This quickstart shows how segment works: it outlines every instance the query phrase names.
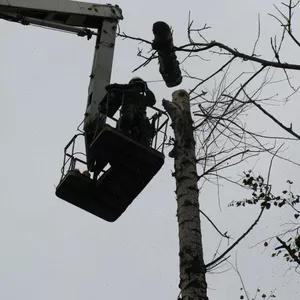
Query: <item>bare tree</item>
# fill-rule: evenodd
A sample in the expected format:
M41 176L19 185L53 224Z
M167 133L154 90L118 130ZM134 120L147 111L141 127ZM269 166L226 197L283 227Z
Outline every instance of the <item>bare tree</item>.
M170 116L172 121L172 126L175 136L174 148L171 155L175 158L175 169L174 176L176 180L176 192L178 207L177 213L179 230L179 235L180 251L179 255L180 259L180 283L179 285L183 299L199 299L207 300L207 286L205 278L206 268L204 264L199 210L198 189L197 183L198 179L196 164L195 143L193 132L193 123L190 108L189 96L185 91L181 90L174 92L172 102L164 100L163 105Z
M250 53L243 53L234 48L214 40L209 42L205 35L210 27L206 24L198 29L193 27L194 22L189 19L187 34L188 43L173 48L181 59L181 68L189 82L196 82L188 92L181 90L174 93L172 101L163 100L163 106L171 117L174 136L171 140L174 148L169 155L174 158L174 177L176 181L177 213L179 230L180 258L180 298L187 300L196 299L207 300L207 286L205 276L207 272L225 261L234 247L243 240L259 221L265 209L269 209L272 202L277 203L271 191L269 181L271 168L268 169L267 182L246 172L244 181L227 178L224 173L228 169L259 156L270 157L272 163L274 159L282 159L289 163L300 166L299 162L290 159L284 155L283 144L299 142L300 134L293 129L292 124L287 125L268 110L267 105L274 103L286 102L298 93L299 87L295 87L289 73L300 70L300 64L284 62L281 57L283 44L289 37L297 48L300 44L292 29L293 13L298 4L290 0L282 4L283 10L275 6L276 14L269 14L278 21L282 31L281 36L272 37L269 42L274 55L268 59L261 57L257 52L257 46L260 40L260 25L259 23L257 38ZM199 207L199 190L205 182L215 181L218 185L220 179L252 190L255 195L246 201L236 201L237 205L261 203L261 208L258 216L247 230L226 249L218 254L212 261L205 263L203 257L203 247L201 235L201 220L208 220L224 238L228 238L228 233L222 233L215 224ZM220 66L204 78L190 73L185 67L185 62L195 60L206 63L214 59L220 60ZM259 111L264 121L273 123L277 129L273 132L252 130L246 115L255 109ZM284 248L295 262L300 263L296 256L299 240L296 235L293 246L278 236L279 248ZM277 93L266 96L269 86L276 84L280 89L283 84L289 87L289 93L278 99ZM135 71L157 59L157 54L154 49L150 56L145 57L139 49L138 55L145 60ZM118 36L153 45L150 41L122 33ZM205 86L211 81L215 83L214 88ZM283 78L278 79L276 71L282 74Z

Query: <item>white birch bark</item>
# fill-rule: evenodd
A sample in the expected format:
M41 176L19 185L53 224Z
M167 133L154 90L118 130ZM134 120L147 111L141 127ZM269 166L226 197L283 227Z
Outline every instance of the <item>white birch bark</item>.
M196 166L195 145L196 145L193 133L193 122L191 114L189 96L185 90L177 90L172 95L172 102L163 99L163 105L172 120L172 127L174 131L175 141L174 148L169 155L174 158L174 163L175 169L174 176L176 180L176 192L178 207L177 214L179 229L180 282L179 287L181 290L181 298L184 300L208 300L207 295L207 285L205 275L206 272L203 257L203 252L200 220L199 211L199 200L198 179Z

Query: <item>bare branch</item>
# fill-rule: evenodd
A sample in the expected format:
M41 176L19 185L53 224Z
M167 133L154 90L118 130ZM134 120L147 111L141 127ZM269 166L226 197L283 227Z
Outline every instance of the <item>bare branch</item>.
M199 176L198 175L198 180L199 180L203 177L216 170L218 166L222 164L231 159L235 158L235 157L243 155L251 151L248 148L247 150L237 153L234 154L228 157L217 163L212 167Z
M217 258L211 262L205 265L206 269L208 268L212 268L216 263L222 259L243 239L249 234L252 229L256 226L260 219L264 211L264 208L262 208L257 218L254 222L244 234L239 238L226 250Z
M211 41L210 43L201 43L187 44L179 47L175 47L176 51L191 52L200 52L208 50L217 47L224 50L233 55L234 57L243 59L245 61L251 61L259 63L264 67L271 67L283 69L298 70L300 70L300 65L296 64L282 63L280 63L259 58L259 57L242 53L223 44L219 42L215 41ZM198 46L200 48L195 49L194 46Z
M146 66L153 60L157 58L156 54L157 52L152 53L152 55L151 56L147 58L147 57L142 56L140 52L138 52L138 56L146 59L146 61L132 71L133 72L135 72L141 68Z
M288 16L287 16L283 13L281 11L275 4L274 6L277 11L278 11L281 16L286 22L287 23L284 23L276 16L272 14L269 14L269 15L277 20L285 30L298 47L300 47L300 43L297 38L296 38L292 32L292 15L293 17L292 11L299 3L300 1L297 1L296 4L292 5L292 0L289 0L289 4L282 3L282 5L287 7L288 9Z
M123 32L121 35L121 33L117 33L117 36L121 37L121 38L134 40L139 41L143 43L149 44L152 45L152 42L149 41L141 38L130 36L128 35Z
M220 72L225 68L232 63L235 58L234 57L232 58L222 66L215 72L209 76L205 79L200 81L201 82L197 84L193 89L189 91L189 95L190 95L200 86L206 82L210 79L212 78Z
M230 236L227 235L227 232L226 232L223 234L214 223L202 210L199 210L200 212L212 225L221 236L225 238L230 239Z
M252 100L249 96L245 91L243 91L247 98L249 102L251 102L253 104L261 111L271 119L278 125L283 129L295 137L299 140L300 140L300 135L299 135L295 132L292 130L292 126L288 127L283 124L276 118L267 111L259 104Z

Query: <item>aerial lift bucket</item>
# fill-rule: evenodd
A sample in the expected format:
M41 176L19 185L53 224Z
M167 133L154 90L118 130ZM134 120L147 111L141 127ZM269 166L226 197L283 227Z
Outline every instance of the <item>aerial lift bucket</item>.
M168 124L166 120L162 125L157 127L158 132L163 132L163 143L158 147L157 140L154 144L154 148L146 146L125 135L116 129L108 125L105 126L94 140L90 147L90 154L95 158L96 166L101 166L101 173L91 178L82 174L76 170L75 162L87 163L74 157L74 145L77 137L74 137L65 149L65 155L63 173L65 168L67 159L69 159L69 166L68 170L61 180L56 190L56 195L60 198L109 222L113 222L119 218L133 201L142 191L162 167L164 163L164 154L156 149L163 151L163 146L166 136L166 132L161 130ZM73 149L71 154L67 153L68 148Z

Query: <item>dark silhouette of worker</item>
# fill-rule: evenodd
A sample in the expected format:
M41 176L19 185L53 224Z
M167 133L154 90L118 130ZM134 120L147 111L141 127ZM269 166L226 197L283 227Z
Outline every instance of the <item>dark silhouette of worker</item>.
M151 124L146 113L147 108L155 105L156 101L155 96L152 91L148 88L147 84L142 78L136 77L130 80L128 84L111 84L105 88L108 92L99 107L99 113L107 115L108 117L112 117L121 106L120 113L120 117L118 121L117 128L125 134L145 145L150 146L155 130L154 123Z
M153 124L152 126L146 113L147 108L155 105L156 101L155 97L152 91L148 89L147 83L140 78L136 77L129 81L130 88L125 93L123 97L118 127L121 131L130 136L134 139L146 145L150 145L154 132Z

